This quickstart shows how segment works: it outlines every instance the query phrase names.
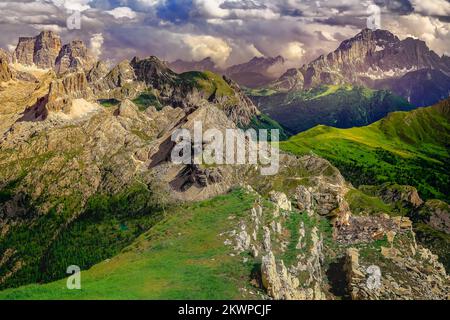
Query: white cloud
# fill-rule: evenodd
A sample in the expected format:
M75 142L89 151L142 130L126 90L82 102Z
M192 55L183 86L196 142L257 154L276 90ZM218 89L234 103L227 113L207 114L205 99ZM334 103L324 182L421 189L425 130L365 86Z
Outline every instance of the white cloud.
M53 4L59 7L63 7L68 10L79 11L81 12L87 10L91 8L89 4L93 0L50 0Z
M97 60L101 55L102 53L103 42L104 44L104 39L103 34L99 33L97 34L93 34L90 40L90 46L91 52Z
M117 7L112 10L106 11L109 14L113 16L117 19L125 18L132 19L136 18L137 14L131 8L127 7Z
M298 42L289 42L282 51L281 53L284 58L290 61L294 62L298 62L302 60L306 52L302 43Z
M223 66L227 60L230 55L232 51L231 47L222 39L210 36L200 35L183 35L182 40L190 49L191 58L195 60L200 60L209 57L219 66Z
M411 0L411 4L412 3L415 10L415 12L426 15L446 16L450 15L450 2L449 2L445 0Z
M441 21L437 18L415 14L398 17L386 22L386 27L401 38L411 37L425 41L430 48L440 55L444 54L449 52L450 44L450 24Z

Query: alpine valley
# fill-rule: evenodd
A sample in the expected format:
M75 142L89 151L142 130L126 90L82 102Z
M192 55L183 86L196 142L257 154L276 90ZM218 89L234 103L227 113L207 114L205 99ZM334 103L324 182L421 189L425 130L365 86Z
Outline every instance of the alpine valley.
M143 58L135 57L113 64L98 59L81 40L71 39L65 45L58 34L47 30L33 37L20 37L15 51L0 50L0 299L147 299L404 300L444 300L449 298L450 242L449 150L450 132L450 58L436 54L421 40L410 38L401 40L389 31L365 29L352 38L344 41L336 50L301 67L288 70L285 57L256 57L247 63L221 68L213 60L165 62L154 56ZM178 129L193 133L197 123L223 133L230 129L280 129L280 169L274 176L260 175L260 164L229 165L176 164L169 159L176 145L171 136ZM82 290L68 290L66 286L69 265L81 267ZM379 287L367 286L375 265L382 272ZM204 138L205 148L213 142ZM248 139L245 148L254 142Z

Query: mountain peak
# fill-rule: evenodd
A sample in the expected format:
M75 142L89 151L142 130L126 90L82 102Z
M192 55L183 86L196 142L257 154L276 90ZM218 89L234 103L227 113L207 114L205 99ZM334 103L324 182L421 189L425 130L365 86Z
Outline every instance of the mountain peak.
M359 33L355 36L349 39L342 42L338 49L339 50L347 50L351 48L355 43L361 43L359 42L368 43L374 43L378 45L381 44L391 43L392 44L400 42L400 39L388 30L376 29L378 30L373 30L366 28Z
M38 67L46 69L54 67L56 58L60 52L62 44L59 35L52 31L42 31L40 34L34 37L22 37L20 38L14 54L14 59L19 63L26 65L35 65Z
M61 49L57 58L56 59L55 68L58 73L63 73L69 70L74 70L79 68L84 69L90 69L94 64L94 58L90 55L86 46L82 40L73 40L69 43L64 45Z

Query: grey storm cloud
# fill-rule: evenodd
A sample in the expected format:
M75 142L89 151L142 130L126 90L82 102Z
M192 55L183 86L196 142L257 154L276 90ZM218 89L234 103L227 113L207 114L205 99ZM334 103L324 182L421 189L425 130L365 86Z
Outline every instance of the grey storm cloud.
M256 9L266 9L267 7L266 5L252 0L232 1L227 0L220 5L220 8L225 9L241 9L245 10Z
M286 54L298 65L304 63L320 54L334 50L343 39L353 36L366 26L368 5L375 4L381 8L383 27L403 37L412 35L423 39L440 54L446 53L450 45L449 0L429 0L425 2L416 0L227 0L1 0L0 5L0 47L12 49L20 36L36 35L40 30L49 29L58 31L66 42L78 37L90 44L91 37L101 34L103 39L102 58L116 61L134 56L156 55L166 60L185 59L199 59L211 55L217 63L235 64L240 63L257 55L276 56ZM82 30L67 30L66 20L71 12L70 8L81 8Z
M374 3L379 6L387 8L389 11L402 15L411 14L414 10L413 6L409 0L375 0Z

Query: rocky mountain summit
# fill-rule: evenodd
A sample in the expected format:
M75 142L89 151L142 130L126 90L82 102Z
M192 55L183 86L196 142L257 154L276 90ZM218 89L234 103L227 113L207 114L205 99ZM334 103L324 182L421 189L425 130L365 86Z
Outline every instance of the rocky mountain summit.
M77 40L63 46L56 59L55 68L57 73L63 73L69 70L73 70L82 69L89 71L93 67L94 59L89 53L88 50L82 41Z
M62 44L59 35L51 31L44 31L35 37L24 37L20 38L14 54L14 59L19 63L26 65L35 65L40 68L47 69L54 68L56 59L61 49Z
M364 29L354 37L345 41L333 52L321 56L310 63L299 68L297 72L290 70L272 85L284 90L298 89L301 82L303 90L326 84L330 85L349 84L364 85L374 89L389 89L396 93L405 97L412 103L418 106L430 105L448 97L449 87L442 88L437 85L442 82L438 80L440 75L447 83L450 76L450 66L445 56L440 57L433 51L429 49L425 42L417 39L409 38L401 40L389 31ZM427 72L432 81L436 84L432 89L434 94L438 96L438 100L428 101L424 104L424 94L414 95L414 89L421 82L412 80L422 72ZM439 76L434 73L438 72Z
M42 69L53 69L58 73L63 73L69 70L75 70L79 68L89 71L92 67L94 58L89 54L88 50L82 41L76 40L68 44L63 45L59 35L51 31L44 31L35 37L24 37L20 38L14 53L13 58L14 62L28 66L35 66Z
M285 60L281 55L276 57L256 57L245 63L229 67L225 72L226 75L240 84L252 88L264 86L277 78L285 69Z

